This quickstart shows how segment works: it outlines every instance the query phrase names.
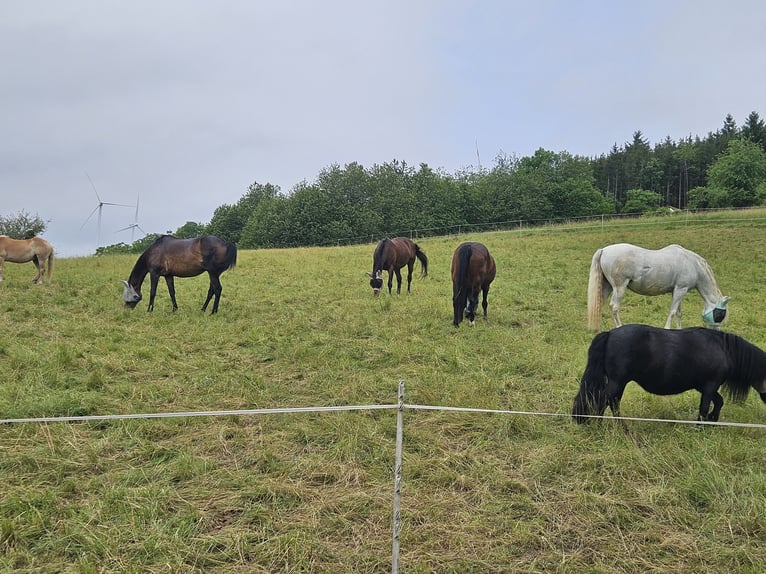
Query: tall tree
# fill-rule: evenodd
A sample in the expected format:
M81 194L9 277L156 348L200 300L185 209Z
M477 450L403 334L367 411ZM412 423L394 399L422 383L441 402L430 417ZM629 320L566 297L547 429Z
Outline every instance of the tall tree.
M757 144L766 152L766 125L757 112L753 111L748 116L741 130L741 135L745 138Z
M726 200L724 207L741 207L754 205L760 202L757 191L759 187L766 181L766 153L758 144L747 139L734 139L729 142L728 148L709 169L708 178L708 187L725 193Z

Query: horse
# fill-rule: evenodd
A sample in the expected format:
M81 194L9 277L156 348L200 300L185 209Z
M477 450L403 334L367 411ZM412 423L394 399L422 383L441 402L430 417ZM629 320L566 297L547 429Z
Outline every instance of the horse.
M210 282L207 297L201 309L204 314L211 299L215 296L211 314L217 313L222 289L219 276L236 265L237 250L234 244L214 236L205 236L194 239L180 239L167 234L156 239L139 257L127 281L121 281L124 285L123 300L126 306L133 309L142 298L141 287L146 275L150 274L150 295L148 311L152 312L159 278L165 277L174 313L178 308L175 296L174 277L190 277L197 276L206 271L209 276Z
M378 297L383 285L382 271L388 271L388 291L391 296L393 276L395 273L397 280L397 295L401 292L402 279L400 270L406 265L408 269L407 282L407 292L410 293L410 289L415 259L419 260L421 264L421 278L427 277L428 268L428 258L418 245L408 238L404 237L398 237L391 239L386 238L380 241L375 248L373 256L373 266L372 273L366 273L370 278L370 285L373 290L373 296Z
M3 267L5 262L22 263L32 261L39 272L33 280L34 284L43 284L43 275L47 274L47 279L50 280L54 263L54 248L49 242L40 237L33 237L29 239L14 239L4 235L0 235L0 281L3 281Z
M651 250L625 243L606 246L596 251L592 257L587 292L587 305L588 327L591 331L599 331L603 303L611 292L612 296L610 303L613 319L617 327L622 325L619 314L621 302L627 289L641 295L657 295L672 293L672 299L665 327L670 330L674 317L677 327L681 329L681 301L690 290L696 289L704 301L702 316L704 326L717 330L727 315L726 305L730 298L722 295L710 266L701 256L678 245L670 245L658 250Z
M478 304L478 295L481 290L483 297L482 301L483 315L487 319L487 298L490 285L496 276L496 267L495 262L485 245L477 242L464 242L457 247L453 255L451 267L451 273L453 284L453 296L454 326L458 327L463 318L463 311L473 327Z
M675 330L668 330L640 324L630 324L597 334L590 343L586 368L582 377L579 391L574 400L572 415L576 423L588 422L588 415L602 416L608 404L613 415L618 417L621 398L628 382L635 381L647 392L658 395L674 395L693 389L701 393L698 421L717 421L724 401L718 390L722 385L734 402L745 400L751 386L759 393L762 401L766 404L766 353L741 337L730 333L698 327Z

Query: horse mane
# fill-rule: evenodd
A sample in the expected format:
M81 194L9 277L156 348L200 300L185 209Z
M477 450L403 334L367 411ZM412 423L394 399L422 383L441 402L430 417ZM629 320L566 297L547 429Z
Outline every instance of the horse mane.
M373 265L372 274L373 276L377 270L382 270L385 262L385 254L390 240L388 238L384 238L377 245L373 255Z
M747 396L751 386L758 384L766 379L766 353L755 345L736 335L729 333L721 333L723 337L723 343L731 362L731 374L724 385L732 400L736 402L744 400ZM714 330L709 333L716 333Z
M151 255L152 248L162 240L171 236L165 235L158 238L145 250L141 254L138 258L132 270L128 279L128 283L133 287L136 292L140 293L141 286L149 270L148 260Z
M715 292L712 295L718 300L722 299L723 295L718 286L713 270L705 258L698 254L682 247L683 246L675 245L682 249L692 257L696 263L701 274L702 274L707 278ZM698 284L697 291L700 291ZM702 295L701 291L699 295Z

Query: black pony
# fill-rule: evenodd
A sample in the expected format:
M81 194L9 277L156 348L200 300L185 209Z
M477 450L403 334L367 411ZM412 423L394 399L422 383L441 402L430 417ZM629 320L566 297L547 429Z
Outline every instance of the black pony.
M453 325L458 328L463 318L464 310L470 325L474 325L475 316L478 308L478 297L480 290L483 294L482 305L484 318L487 319L487 298L490 285L496 274L496 267L494 259L483 244L476 242L464 242L458 246L453 255L451 267L451 273L453 284Z
M373 289L374 296L378 296L382 288L383 282L382 273L385 269L388 273L388 290L390 296L392 289L393 274L397 279L397 294L400 294L402 281L401 268L407 265L408 269L407 282L407 290L409 294L414 264L416 258L420 261L422 268L421 277L426 277L428 269L428 260L425 254L416 243L404 236L391 239L384 239L379 242L374 251L372 273L366 273L370 278L370 285Z
M671 395L694 389L701 393L698 421L717 421L724 402L717 389L723 385L733 401L740 401L745 399L751 387L759 393L762 400L766 404L766 353L741 337L728 333L699 327L676 330L663 329L633 323L596 335L589 346L587 365L581 381L580 389L574 400L572 415L575 421L581 423L589 421L587 415L603 415L608 404L614 416L619 416L620 401L627 383L635 380L645 391L659 395Z
M207 297L201 310L205 311L211 299L215 296L211 314L217 312L222 289L219 277L225 271L236 265L237 250L234 244L213 236L205 236L194 239L181 239L166 235L153 242L139 257L127 281L123 281L124 285L123 300L126 306L134 308L141 299L141 286L147 274L150 274L150 297L148 311L152 311L158 283L160 277L165 277L174 312L178 309L175 296L174 277L194 277L206 271L209 275L210 281Z

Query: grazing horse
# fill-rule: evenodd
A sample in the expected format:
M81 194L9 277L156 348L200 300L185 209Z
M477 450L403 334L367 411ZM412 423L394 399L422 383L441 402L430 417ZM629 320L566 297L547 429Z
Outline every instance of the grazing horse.
M237 250L234 244L213 236L205 236L194 239L181 239L166 235L158 238L139 257L127 281L122 280L124 284L123 301L128 308L134 308L141 299L141 287L146 275L150 274L150 295L148 311L153 311L159 277L165 277L174 312L178 309L175 296L174 277L191 277L199 275L205 271L209 274L210 282L208 293L201 310L205 312L210 300L215 296L211 314L217 313L222 289L219 277L225 271L232 268L236 264Z
M635 381L647 392L658 395L671 395L694 389L701 393L698 421L717 421L724 402L717 389L723 385L734 402L743 400L751 387L759 393L762 400L766 404L766 353L742 338L733 334L699 327L676 330L667 330L639 324L632 324L597 334L589 347L587 364L573 406L573 419L579 423L588 422L588 415L602 415L608 405L614 416L618 416L621 398L628 382Z
M420 261L422 269L421 278L427 277L428 260L426 255L415 242L403 236L391 239L383 239L377 245L373 255L373 266L372 273L366 273L370 278L370 285L373 289L373 293L377 298L383 285L382 271L388 271L388 291L391 296L393 276L395 273L397 280L397 294L400 294L402 281L401 268L407 265L408 269L407 282L407 290L409 294L414 264L416 258Z
M588 328L595 332L600 328L602 306L608 295L612 293L610 304L615 325L622 325L619 315L620 306L627 289L641 295L657 295L672 293L672 300L665 328L670 329L675 316L677 328L681 328L681 301L690 290L696 289L705 303L702 314L704 326L717 329L727 316L726 304L730 298L722 295L712 271L707 262L699 255L678 245L670 245L658 250L650 250L624 243L607 246L596 251L592 258L587 292Z
M496 267L494 259L483 244L476 242L464 242L458 246L453 255L451 267L451 272L453 284L453 296L454 326L458 327L463 318L463 311L473 327L478 304L479 290L483 296L482 302L483 316L487 319L487 297L490 286L496 275Z
M5 262L24 263L32 261L36 267L38 272L33 282L37 284L42 284L47 264L47 279L50 280L54 262L54 250L52 244L40 237L19 240L11 238L5 235L0 235L0 281L3 281L3 267Z

